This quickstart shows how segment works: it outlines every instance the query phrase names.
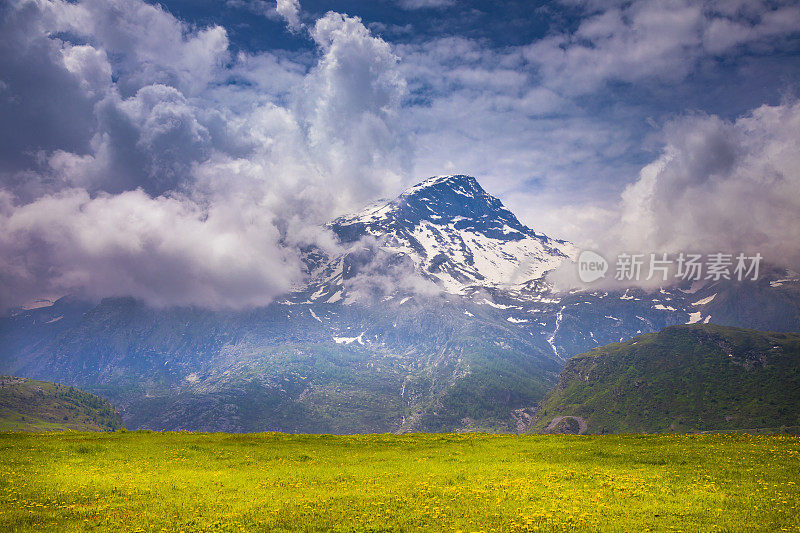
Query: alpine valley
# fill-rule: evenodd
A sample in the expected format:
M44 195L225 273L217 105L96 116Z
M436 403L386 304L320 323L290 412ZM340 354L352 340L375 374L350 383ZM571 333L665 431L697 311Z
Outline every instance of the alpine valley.
M93 305L70 297L14 312L0 320L0 372L82 388L109 400L119 411L128 429L340 433L472 430L523 431L571 356L680 323L709 323L774 331L800 331L800 278L788 272L763 268L759 281L698 282L646 291L642 289L555 292L545 274L577 256L576 246L529 229L472 177L458 175L429 178L398 196L327 224L344 250L330 255L319 249L306 249L307 282L266 307L242 311L214 311L195 308L152 308L130 298L112 298Z

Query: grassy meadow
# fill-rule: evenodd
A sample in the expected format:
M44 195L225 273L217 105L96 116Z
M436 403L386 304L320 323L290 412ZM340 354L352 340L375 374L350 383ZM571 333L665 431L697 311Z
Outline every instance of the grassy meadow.
M523 436L472 434L434 434L331 436L319 435L154 433L149 432L81 433L0 433L0 531L597 531L800 531L800 438L792 436L711 435L631 436Z

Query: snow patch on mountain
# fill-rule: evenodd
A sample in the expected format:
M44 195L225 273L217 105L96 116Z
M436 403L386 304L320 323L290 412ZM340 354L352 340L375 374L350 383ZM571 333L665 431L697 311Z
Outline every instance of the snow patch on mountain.
M692 303L691 305L696 306L704 305L709 303L714 300L715 296L716 298L716 293L713 294L707 297Z
M688 324L692 324L699 323L702 318L702 314L699 310L698 312L694 312L689 314L689 320L685 323Z
M333 339L337 344L343 344L348 345L357 342L362 345L366 345L363 339L364 332L356 337L340 337L334 336Z

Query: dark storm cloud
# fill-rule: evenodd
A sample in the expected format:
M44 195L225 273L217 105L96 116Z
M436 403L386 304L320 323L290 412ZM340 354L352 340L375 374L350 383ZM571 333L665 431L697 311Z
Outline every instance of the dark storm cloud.
M59 148L82 154L87 153L94 126L92 107L95 97L82 88L79 80L64 64L61 47L46 35L46 30L42 23L40 10L33 3L17 6L12 3L0 7L0 115L0 172L11 173L36 167L42 154ZM17 178L16 183L5 183L17 190L36 189L42 184L22 183Z

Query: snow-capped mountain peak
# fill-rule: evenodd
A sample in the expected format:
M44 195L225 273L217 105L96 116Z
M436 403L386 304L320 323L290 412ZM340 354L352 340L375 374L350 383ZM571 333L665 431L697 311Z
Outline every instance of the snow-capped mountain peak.
M538 279L575 253L574 246L567 242L552 239L525 226L495 197L487 193L473 176L449 175L429 178L409 188L393 200L377 202L357 213L338 218L329 225L343 243L354 243L367 236L377 239L383 252L410 259L419 273L434 280L447 292L462 294L475 287L507 287L520 286ZM328 270L341 272L340 268Z
M520 240L527 236L537 238L549 243L565 243L561 241L555 241L521 224L514 214L505 207L500 200L485 191L474 177L463 175L446 175L429 178L409 188L393 200L379 200L357 213L341 217L332 222L331 226L345 243L360 238L362 231L378 237L384 234L389 227L401 226L410 227L428 221L436 225L445 225L451 222L459 229L477 231L501 240Z

